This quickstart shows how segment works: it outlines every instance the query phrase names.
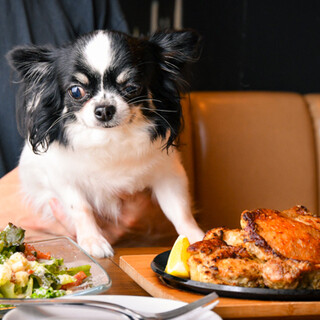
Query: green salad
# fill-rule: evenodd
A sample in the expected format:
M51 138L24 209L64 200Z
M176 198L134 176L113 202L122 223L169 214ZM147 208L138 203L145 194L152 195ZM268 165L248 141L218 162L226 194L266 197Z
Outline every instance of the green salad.
M25 230L10 223L0 234L0 297L5 298L53 298L62 296L68 294L72 288L79 286L90 275L90 265L84 265L77 267L67 268L62 258L55 258L51 257L50 253L41 252L31 245L24 242Z

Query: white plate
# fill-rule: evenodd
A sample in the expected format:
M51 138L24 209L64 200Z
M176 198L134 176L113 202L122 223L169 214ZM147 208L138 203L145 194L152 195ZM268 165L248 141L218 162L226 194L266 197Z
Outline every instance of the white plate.
M7 313L3 318L3 320L40 320L44 319L48 320L52 319L67 320L73 319L82 320L86 319L105 320L129 319L127 317L117 314L96 309L76 306L66 306L62 307L52 306L37 307L37 314L32 313L32 308L26 310L26 308L16 308ZM76 298L83 299L88 299L104 301L115 303L132 309L137 311L154 312L161 312L170 310L181 306L186 303L173 300L155 298L151 297L114 295L91 295L78 297ZM223 320L217 314L211 311L201 310L196 310L186 316L186 315L175 318L176 319L185 320L189 319L206 320Z

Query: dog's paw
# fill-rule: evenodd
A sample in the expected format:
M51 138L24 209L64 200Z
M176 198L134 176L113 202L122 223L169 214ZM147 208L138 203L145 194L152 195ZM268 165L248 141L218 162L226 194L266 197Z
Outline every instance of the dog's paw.
M199 229L200 230L197 230L191 234L190 235L188 238L190 242L191 243L192 243L203 240L204 235L205 235L203 231Z
M195 243L195 242L203 240L204 234L205 234L201 229L197 228L193 228L192 230L189 229L182 233L179 233L185 235L188 239L190 243Z
M97 258L101 258L113 256L113 250L111 246L107 240L101 235L97 235L84 237L80 237L78 240L79 245L86 251L91 255Z

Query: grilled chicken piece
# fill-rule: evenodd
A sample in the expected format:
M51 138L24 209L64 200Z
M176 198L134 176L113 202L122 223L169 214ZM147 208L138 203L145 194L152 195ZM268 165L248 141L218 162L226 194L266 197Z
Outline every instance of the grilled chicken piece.
M218 238L212 238L209 240L205 240L197 242L189 246L188 251L192 254L188 261L190 269L190 277L192 280L216 284L233 285L251 287L263 287L264 283L261 274L259 265L260 264L251 259L245 248L241 247L229 246L222 240Z
M261 262L261 271L264 282L267 287L274 289L303 289L320 289L320 265L315 265L305 261L300 261L289 259L274 258L265 262Z
M261 260L269 260L276 256L282 258L286 258L310 262L316 264L320 264L320 218L315 217L310 214L307 209L301 206L297 206L293 208L282 212L269 209L259 209L251 211L245 210L241 216L241 226L244 231L244 241L247 249L251 255L255 256Z
M246 230L219 228L211 229L205 234L204 239L189 246L188 251L191 255L188 262L190 269L190 276L192 280L223 285L232 285L250 287L268 287L274 289L294 289L299 288L320 289L320 264L313 263L309 261L301 261L288 258L270 246L268 242L258 233L262 224L266 230L265 224L269 223L268 218L272 223L275 219L286 219L294 222L300 227L301 223L308 228L316 228L318 221L303 207L298 206L280 213L276 211L261 209L253 211L245 211L242 216L243 218L242 224ZM270 231L274 232L279 231L283 238L290 237L290 232L295 233L292 228L279 230L282 220L278 220L276 224L270 224L276 229ZM258 221L268 221L264 223L257 224L246 218L248 217L255 216ZM257 218L260 214L260 220ZM318 257L320 253L318 250Z

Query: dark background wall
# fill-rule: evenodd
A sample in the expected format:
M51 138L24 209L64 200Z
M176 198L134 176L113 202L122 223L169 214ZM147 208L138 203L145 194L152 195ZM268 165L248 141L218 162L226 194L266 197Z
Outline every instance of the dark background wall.
M320 0L183 0L183 27L196 29L203 37L203 50L200 61L193 68L192 90L257 90L294 91L302 93L320 92ZM149 33L150 23L150 0L121 0L120 2L131 32ZM159 0L159 26L164 27L172 27L174 0Z

